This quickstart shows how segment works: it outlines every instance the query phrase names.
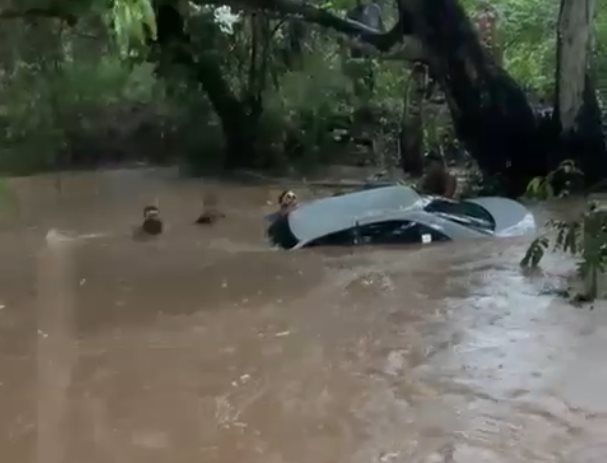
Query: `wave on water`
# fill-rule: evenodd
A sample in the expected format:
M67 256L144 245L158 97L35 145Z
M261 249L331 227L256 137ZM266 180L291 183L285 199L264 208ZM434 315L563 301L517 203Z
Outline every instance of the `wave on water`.
M52 243L83 240L89 239L102 238L110 236L110 233L105 232L87 233L81 234L65 231L61 231L53 228L48 231L45 237L46 243Z

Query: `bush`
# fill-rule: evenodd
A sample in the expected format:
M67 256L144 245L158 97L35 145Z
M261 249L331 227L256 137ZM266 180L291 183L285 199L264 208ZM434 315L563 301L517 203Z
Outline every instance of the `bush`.
M276 160L279 165L291 164L300 169L310 168L316 165L330 161L335 147L335 136L332 129L346 121L350 124L354 109L353 102L354 98L351 80L343 74L340 61L333 57L318 55L312 55L305 58L305 71L290 71L283 76L277 88L267 94L265 101L265 111L260 124L260 134L270 147L271 159ZM284 155L280 155L279 145L283 146Z
M58 167L71 162L85 163L96 162L112 156L107 153L99 153L99 148L124 142L125 132L135 132L137 121L142 125L146 118L141 108L146 107L149 115L157 112L156 98L160 89L153 75L152 67L145 64L131 65L115 57L109 56L97 61L66 61L54 68L46 68L33 64L21 63L12 74L5 77L0 96L4 102L0 116L0 123L5 127L1 135L0 171L21 174ZM115 146L108 151L120 149Z

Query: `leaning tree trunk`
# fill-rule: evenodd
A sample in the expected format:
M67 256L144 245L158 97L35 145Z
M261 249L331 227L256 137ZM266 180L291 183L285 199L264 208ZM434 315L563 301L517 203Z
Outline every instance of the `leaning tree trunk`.
M601 125L601 116L591 72L591 63L592 22L594 15L595 0L561 0L558 29L556 89L556 104L554 114L555 121L561 134L561 156L575 159L585 174L586 181L594 183L606 175L607 159Z
M200 53L194 56L191 41L185 27L185 20L176 5L159 1L155 11L157 24L157 40L152 44L158 46L160 57L157 62L162 63L166 60L171 64L180 64L190 71L192 78L198 81L206 93L221 122L225 141L226 154L225 167L230 168L250 167L255 159L256 137L256 124L252 124L251 109L256 117L262 110L255 107L251 108L250 102L244 102L236 97L223 73L219 62L211 51Z
M420 63L416 63L413 67L407 85L399 138L400 156L401 167L405 173L415 176L420 176L423 172L424 144L423 107L426 90L425 82L426 74L426 69L424 65Z
M263 5L281 12L302 15L306 20L355 36L382 51L387 51L404 36L408 37L406 55L416 61L423 60L429 64L431 73L441 86L446 97L458 137L463 142L482 170L495 178L501 176L511 195L523 193L532 177L547 174L548 162L544 147L540 142L537 134L535 117L523 91L510 76L498 66L493 58L483 50L478 37L465 11L457 0L398 0L399 20L395 26L385 33L351 21L345 21L327 11L313 7L310 3L287 0L267 0ZM252 0L241 0L251 5Z
M472 24L464 10L456 0L408 0L401 2L401 13L407 20L413 35L422 41L428 52L428 60L433 74L445 93L458 137L462 140L483 171L495 177L501 176L511 195L521 194L532 177L546 173L547 160L536 138L536 121L523 90L497 65L492 57L483 50Z

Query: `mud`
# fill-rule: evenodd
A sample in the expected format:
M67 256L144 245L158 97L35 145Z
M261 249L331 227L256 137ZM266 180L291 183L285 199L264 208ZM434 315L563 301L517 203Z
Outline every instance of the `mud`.
M607 370L602 366L607 346L607 310L599 303L593 310L575 308L542 290L548 285L559 286L575 264L560 256L549 257L542 275L524 276L517 265L530 239L493 240L415 247L285 252L269 249L263 238L263 217L284 185L244 186L180 179L170 170L65 174L12 180L0 227L0 453L3 461L47 463L116 462L301 463L305 462L502 463L529 462L604 463L607 459ZM138 243L131 238L145 204L158 204L167 231L157 239ZM209 227L194 226L207 191L213 191L226 218ZM536 211L539 218L573 211L573 203ZM303 197L321 193L296 185L286 185Z

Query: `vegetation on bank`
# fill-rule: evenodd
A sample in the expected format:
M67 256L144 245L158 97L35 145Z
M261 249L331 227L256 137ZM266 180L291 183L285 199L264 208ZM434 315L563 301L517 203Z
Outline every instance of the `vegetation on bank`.
M595 200L591 200L586 205L586 210L581 213L577 219L562 220L551 219L544 224L540 234L531 242L520 263L521 269L534 270L538 269L543 258L547 252L555 252L568 254L577 260L577 275L584 284L582 290L573 295L576 302L591 301L597 297L599 276L607 271L607 214ZM531 200L543 200L566 197L572 193L579 193L581 185L580 180L584 175L571 160L565 160L557 168L544 177L537 177L530 182L525 196Z
M288 15L281 1L271 2L267 11L210 6L203 2L134 0L64 2L60 8L50 1L7 1L0 9L2 27L0 46L0 119L3 128L0 145L0 171L19 173L137 159L158 162L183 162L193 172L244 165L257 168L304 168L330 162L367 163L391 163L398 150L403 118L412 85L410 60L390 51L372 51L357 59L351 49L375 38L334 20L355 8L355 0L334 0L313 11L298 11L300 20ZM518 82L532 102L554 101L559 5L549 0L500 0L491 4L498 21L494 47L505 70ZM458 88L446 89L447 101L424 105L422 150L441 149L446 141L464 133L463 143L481 157L481 167L491 173L503 169L483 153L491 149L486 140L463 127L477 116L452 122L453 110L449 94L468 87L466 75ZM596 4L593 53L603 56L607 45L607 6ZM386 30L403 18L392 2L377 2ZM481 1L461 0L471 18L483 11ZM441 0L436 8L452 8L456 0ZM431 72L426 78L444 86L441 76ZM435 47L429 35L419 34L426 47ZM607 74L595 59L599 83ZM499 109L480 120L502 117ZM450 60L449 50L433 50ZM450 9L454 21L466 21ZM186 22L183 27L169 24L172 20ZM169 7L180 13L179 17L171 16ZM483 107L465 109L471 114Z

